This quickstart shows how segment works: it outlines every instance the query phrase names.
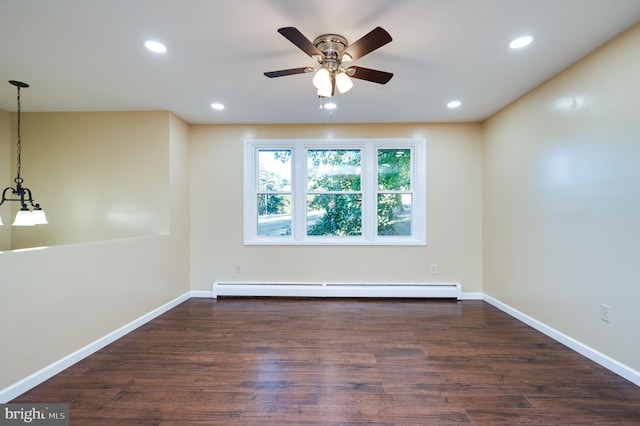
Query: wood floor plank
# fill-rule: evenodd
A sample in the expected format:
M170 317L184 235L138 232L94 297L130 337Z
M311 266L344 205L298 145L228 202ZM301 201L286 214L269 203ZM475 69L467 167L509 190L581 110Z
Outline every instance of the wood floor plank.
M341 425L374 425L382 426L446 424L594 424L629 425L640 424L640 388L483 302L477 301L342 299L225 298L218 301L192 298L15 399L11 402L70 403L71 425Z

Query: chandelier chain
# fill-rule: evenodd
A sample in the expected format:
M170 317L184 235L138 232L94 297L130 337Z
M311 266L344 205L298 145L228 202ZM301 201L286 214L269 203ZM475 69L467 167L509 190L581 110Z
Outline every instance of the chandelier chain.
M17 176L13 181L20 185L23 181L21 177L21 131L20 133L21 125L21 111L20 92L20 88L18 85L17 90Z

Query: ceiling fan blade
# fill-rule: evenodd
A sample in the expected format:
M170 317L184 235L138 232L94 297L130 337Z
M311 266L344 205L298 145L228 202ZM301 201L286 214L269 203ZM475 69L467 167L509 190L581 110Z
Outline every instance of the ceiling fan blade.
M392 38L387 31L380 27L376 27L376 28L353 43L348 46L342 54L348 54L353 61L379 48L392 41Z
M319 56L324 59L324 54L308 39L297 29L294 27L285 27L278 29L278 32L311 57L315 56Z
M386 72L357 66L352 66L347 69L347 75L354 78L365 80L376 83L381 84L385 84L393 77L393 73Z
M312 72L314 69L310 67L301 67L297 68L266 72L265 71L264 75L270 78L285 76L305 73Z

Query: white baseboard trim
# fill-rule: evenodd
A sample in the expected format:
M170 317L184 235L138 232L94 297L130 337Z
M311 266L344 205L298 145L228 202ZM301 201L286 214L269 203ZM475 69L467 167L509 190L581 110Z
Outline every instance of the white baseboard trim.
M463 292L462 295L461 300L483 300L483 293L479 292Z
M187 300L191 297L191 293L188 292L176 298L116 330L74 352L12 385L4 389L0 390L0 403L7 403L20 395L38 385L99 350L169 310Z
M553 339L586 357L604 367L635 384L640 387L640 372L592 348L545 324L517 310L490 296L483 294L483 300Z
M196 298L212 298L213 296L211 291L191 291L190 294L191 297Z

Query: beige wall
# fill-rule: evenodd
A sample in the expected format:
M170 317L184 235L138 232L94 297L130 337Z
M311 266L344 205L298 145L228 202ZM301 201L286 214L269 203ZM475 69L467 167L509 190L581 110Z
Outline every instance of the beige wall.
M640 121L638 114L640 110L640 25L636 27L491 118L485 126L484 177L484 292L587 345L635 369L640 371L640 349L638 303L640 299L640 274L637 267L640 249ZM611 323L600 321L600 304L611 305Z
M460 282L465 292L482 292L481 246L482 242L482 151L481 128L479 124L369 124L365 125L317 125L193 126L190 130L192 207L191 212L191 290L210 290L214 281L360 282ZM243 180L243 138L297 138L424 137L427 141L427 247L292 247L243 246L242 206ZM438 264L439 274L431 275L429 266L433 263Z
M181 288L171 280L170 261L170 240L167 235L57 246L42 249L0 252L0 268L2 275L0 305L0 340L2 347L0 354L0 390L13 384L42 369L153 310L187 291L186 285Z
M143 113L33 113L24 115L23 125L24 151L24 180L46 209L50 224L39 227L42 233L21 240L49 246L41 249L0 251L0 343L0 391L150 312L189 291L189 207L188 126L175 115L165 112ZM4 175L4 160L0 172Z
M12 248L45 246L167 233L169 229L169 112L90 112L86 113L22 113L22 175L25 185L31 189L36 202L41 203L51 225L12 228Z
M170 201L170 229L171 243L170 247L171 253L170 260L172 267L172 281L183 289L188 290L190 282L190 214L189 145L188 141L189 127L185 121L171 113L169 127L169 151Z
M11 145L10 120L11 114L0 109L0 190L12 185L11 166L11 159L15 157L11 155ZM0 213L4 226L0 226L0 251L10 249L11 245L11 224L13 220L10 206L5 202L0 208Z

